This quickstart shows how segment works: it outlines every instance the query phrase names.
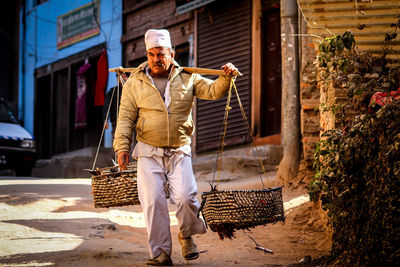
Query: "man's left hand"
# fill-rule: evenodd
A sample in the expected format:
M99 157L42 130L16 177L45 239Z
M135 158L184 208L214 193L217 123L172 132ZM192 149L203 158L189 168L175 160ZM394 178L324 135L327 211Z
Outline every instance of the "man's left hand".
M231 63L228 63L224 65L220 68L225 72L225 74L229 76L233 75L234 72L239 70Z

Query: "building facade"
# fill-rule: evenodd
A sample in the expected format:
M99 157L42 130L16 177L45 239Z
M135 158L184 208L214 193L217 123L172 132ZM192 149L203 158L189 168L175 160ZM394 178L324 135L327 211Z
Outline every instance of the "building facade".
M178 64L185 66L195 66L205 68L219 69L224 63L231 62L244 74L238 78L236 83L243 107L257 144L280 144L281 120L281 64L280 41L280 6L279 1L255 0L236 0L227 2L219 0L205 1L184 1L168 0L160 1L154 0L136 1L124 0L124 16L122 41L123 45L123 66L135 67L146 60L143 36L148 28L165 28L170 31L173 45L176 50ZM218 148L223 122L226 98L216 101L197 100L194 109L196 128L193 144L195 153L215 150ZM250 138L246 123L243 119L236 96L232 95L232 109L229 114L227 134L225 140L226 146L232 146L250 143Z
M122 32L122 0L73 0L69 1L57 0L38 1L34 0L27 0L22 2L20 14L19 88L18 114L28 131L35 135L40 158L48 158L54 155L91 146L97 146L102 132L104 118L103 111L105 92L117 84L115 75L108 75L108 67L122 66L122 49L120 40ZM111 131L106 130L104 145L111 146Z
M170 31L173 45L176 51L176 59L181 66L193 66L217 69L229 61L235 64L243 74L236 82L244 112L257 145L280 145L282 122L282 77L280 0L236 0L232 1L212 0L205 1L153 0L136 1L132 0L80 0L68 1L54 0L40 1L28 0L21 7L21 33L19 89L19 115L28 130L34 134L37 140L40 158L49 158L54 155L87 147L98 146L103 124L102 107L95 104L98 66L104 52L109 67L136 67L145 60L144 33L151 28L165 28ZM194 117L196 128L193 140L194 154L218 150L223 125L225 98L217 101L195 100ZM237 98L233 94L225 145L235 147L249 144L251 140L246 123L243 119ZM82 110L78 100L82 83L84 75L86 97L84 111L86 117L83 128L78 126L82 119L76 117ZM116 76L109 74L105 90L116 85ZM111 148L111 131L106 131L104 145ZM91 65L86 71L84 65ZM78 31L85 25L84 30Z

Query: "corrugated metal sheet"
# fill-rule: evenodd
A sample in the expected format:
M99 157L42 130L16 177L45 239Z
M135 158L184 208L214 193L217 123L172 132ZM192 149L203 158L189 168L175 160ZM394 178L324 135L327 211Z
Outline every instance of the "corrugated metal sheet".
M199 13L198 20L198 48L197 65L200 67L219 69L224 63L231 62L237 66L244 76L238 78L236 84L247 116L250 121L250 98L251 83L250 76L251 65L250 61L251 51L251 6L249 0L243 1L229 1L231 2L218 1L212 4L208 5L204 11ZM197 101L196 134L196 150L199 152L207 150L214 149L218 147L220 135L222 130L226 98L215 101L211 101L201 100ZM233 94L231 103L232 109L229 114L228 128L225 145L241 144L248 141L247 128L241 116L240 110L235 96Z
M371 52L374 56L379 56L382 51L382 45L385 39L385 34L394 32L394 27L390 26L399 20L400 8L400 0L357 0L353 1L345 0L299 0L301 8L308 22L312 27L309 28L308 33L327 37L331 35L328 30L334 34L341 34L349 29L355 36L357 47L361 50ZM400 32L397 37L392 43L392 50L388 56L400 62Z

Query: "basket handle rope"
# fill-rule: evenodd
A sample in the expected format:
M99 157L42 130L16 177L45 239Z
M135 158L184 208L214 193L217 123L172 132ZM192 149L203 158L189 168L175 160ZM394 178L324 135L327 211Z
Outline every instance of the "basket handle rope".
M214 188L215 172L214 170L212 183L211 185L212 189L216 189L219 183L221 173L221 169L223 153L222 154L225 144L225 138L227 130L227 124L228 120L229 110L231 110L230 104L232 92L232 83L233 85L236 78L236 76L231 77L230 86L228 93L224 116L223 127L223 131L221 135L220 136L219 145L216 162L216 166L218 173L217 179L217 183L215 187Z
M232 93L232 88L234 88L235 92L241 112L242 117L245 123L255 149L257 158L258 158L259 162L268 185L270 188L270 186L265 168L260 156L256 145L255 140L253 135L246 115L235 83L236 77L237 76L233 76L230 83L230 87L228 92L227 101L225 109L224 119L223 126L223 131L220 137L219 148L218 148L216 168L218 169L217 183L214 187L215 176L215 172L214 172L211 186L213 190L216 189L219 183L221 174L221 170L223 150L225 145L224 141L226 136L229 111L233 108L230 105ZM260 176L260 180L263 187L265 187L261 175Z
M256 153L256 155L258 159L264 175L269 187L271 187L270 186L265 168L260 156L259 152L256 145L254 136L253 136L251 128L243 107L236 85L233 82L233 86L235 90L241 112L243 118L246 123L248 131L252 141L252 143L255 149ZM263 188L264 186L261 176L260 175L260 178Z
M116 71L117 79L117 86L113 88L113 90L110 101L108 104L107 112L105 118L102 131L98 145L94 160L92 167L92 172L95 168L100 148L104 134L107 122L109 117L111 105L112 104L115 93L116 88L117 90L117 107L116 116L118 117L119 108L120 88L120 82L122 85L123 86L125 82L122 77L121 75L121 71ZM115 162L116 160L116 154L115 156Z

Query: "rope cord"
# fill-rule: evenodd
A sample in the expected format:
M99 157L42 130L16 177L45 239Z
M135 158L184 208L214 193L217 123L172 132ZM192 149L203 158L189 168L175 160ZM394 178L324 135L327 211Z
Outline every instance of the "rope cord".
M262 161L256 145L254 137L251 130L250 125L249 123L239 96L239 94L235 84L233 84L237 98L242 115L243 118L246 123L247 128L252 141L254 147L256 152L256 155L258 159L266 180L269 187L271 187L269 183L266 171L264 165ZM263 187L264 187L264 184L260 175L260 179Z
M94 170L97 160L99 152L99 151L104 134L106 126L108 119L111 106L112 100L114 96L115 92L115 86L112 93L110 104L109 102L106 115L103 125L103 127L100 139L97 147L97 151L96 152L94 161L92 166L92 170Z
M216 165L218 169L217 183L214 188L215 176L215 170L214 172L211 187L216 190L220 180L222 160L223 150L225 145L224 141L226 136L228 120L228 116L229 112L232 108L230 104L232 93L232 87L234 88L235 92L241 112L242 117L245 122L254 147L256 152L256 155L259 161L259 163L265 176L266 181L269 187L271 187L268 180L267 174L265 168L258 151L253 134L252 133L250 126L241 101L237 88L235 84L236 76L231 79L230 87L228 93L227 101L225 109L224 119L223 126L223 131L220 138L220 142L217 154ZM265 186L262 178L260 174L260 179L263 189Z
M232 108L230 106L230 102L232 94L232 88L234 84L236 77L237 76L235 76L231 78L230 87L228 92L227 101L225 109L224 119L223 126L223 130L222 134L220 138L220 142L217 155L216 164L216 168L218 168L217 185L215 186L218 186L220 178L221 172L222 157L223 153L222 154L225 144L226 143L224 143L227 130L228 116L229 112ZM212 187L214 190L215 171L214 171L212 183ZM221 155L220 157L218 156Z
M245 232L245 229L243 229L243 233L250 239L254 242L256 246L255 245L255 249L264 251L265 252L273 254L273 251L267 248L261 246L256 242L254 238L252 238L249 234ZM248 230L249 232L251 231L249 230Z
M120 97L120 82L123 87L125 83L125 82L122 76L120 71L118 71L117 74L118 89L117 94L116 112L116 120L118 117L119 113ZM114 155L115 162L117 162L117 158L118 156L115 152ZM115 133L115 129L113 129L114 131ZM111 101L112 103L112 100Z
M119 71L116 73L117 77L117 86L113 88L113 90L110 101L108 104L107 112L105 118L101 135L95 156L95 158L92 166L92 170L94 170L97 160L100 148L104 134L107 122L109 117L111 105L115 94L115 90L117 89L117 117L118 119L119 103L119 88L120 84L119 83L120 81L123 87L124 83L123 79L120 74L121 74ZM117 158L116 159L117 156L115 154L115 162Z
M247 233L246 233L245 229L242 229L244 234L247 236L254 242L256 246L260 246L259 245L254 239L255 238L253 238Z

